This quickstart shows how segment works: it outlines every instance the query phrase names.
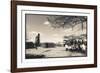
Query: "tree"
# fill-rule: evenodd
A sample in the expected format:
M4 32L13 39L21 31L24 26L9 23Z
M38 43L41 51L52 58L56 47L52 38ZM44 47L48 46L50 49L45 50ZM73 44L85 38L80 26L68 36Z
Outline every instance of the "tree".
M64 16L54 15L56 16L52 15L54 16L48 16L47 18L49 22L50 22L52 27L55 28L70 28L71 27L73 31L74 26L78 25L76 24L81 24L81 28L83 31L83 23L87 21L87 17L85 16Z
M35 44L36 50L39 45L40 47L40 35L39 32L35 39Z

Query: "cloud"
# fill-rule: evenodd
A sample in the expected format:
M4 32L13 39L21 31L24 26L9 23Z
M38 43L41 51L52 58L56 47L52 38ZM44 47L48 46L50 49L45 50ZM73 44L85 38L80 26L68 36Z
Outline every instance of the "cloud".
M47 21L44 22L45 25L48 25L51 24Z

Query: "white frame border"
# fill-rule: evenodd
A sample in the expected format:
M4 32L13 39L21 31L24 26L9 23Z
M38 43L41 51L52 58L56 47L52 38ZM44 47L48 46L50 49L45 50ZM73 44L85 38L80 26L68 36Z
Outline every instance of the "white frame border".
M36 67L40 67L53 66L69 65L76 65L80 64L78 65L87 64L94 64L94 14L94 10L90 9L85 9L69 8L63 8L51 7L47 7L33 6L29 6L17 5L17 67L20 68ZM29 60L25 60L25 51L24 53L25 49L25 37L22 37L21 34L24 36L25 35L24 31L25 33L25 28L21 28L24 27L25 27L25 15L26 13L41 14L54 14L54 15L57 14L57 15L61 14L59 15L64 15L64 14L66 15L66 13L58 13L59 14L56 13L58 11L66 12L71 11L69 12L73 12L77 13L75 12L83 13L83 12L87 14L82 14L80 15L88 16L88 57L79 57L75 58L77 57L73 58L75 57L71 58L63 58L47 59L39 59ZM20 12L23 10L35 10L39 11L40 10L45 11L43 10L49 11L50 11L50 12L37 12L39 13L32 11L26 11ZM72 13L71 13L69 13L69 15L76 15ZM20 57L23 55L23 58ZM21 19L21 15L22 13L22 17ZM22 42L24 43L21 44L21 42ZM78 15L79 15L81 14L76 14ZM54 12L54 11L56 11L55 13ZM51 11L53 11L52 13ZM92 38L93 40L91 40ZM66 61L67 59L67 63ZM22 48L21 46L22 45ZM67 14L68 15L68 13Z

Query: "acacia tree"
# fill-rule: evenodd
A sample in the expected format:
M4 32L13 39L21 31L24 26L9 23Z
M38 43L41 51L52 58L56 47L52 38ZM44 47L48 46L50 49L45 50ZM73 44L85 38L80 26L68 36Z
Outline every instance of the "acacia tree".
M55 28L70 28L71 27L73 31L74 26L78 25L76 24L81 24L81 28L83 31L83 23L87 21L87 17L85 16L59 16L55 15L57 16L48 16L47 18L49 22L50 22L52 27Z

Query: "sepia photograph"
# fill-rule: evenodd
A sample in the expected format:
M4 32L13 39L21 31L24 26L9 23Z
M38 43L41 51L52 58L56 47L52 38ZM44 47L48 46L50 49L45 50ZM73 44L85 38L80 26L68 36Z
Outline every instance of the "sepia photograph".
M87 45L87 16L83 16L67 15L58 15L36 14L25 14L25 59L29 59L44 58L59 58L76 57L86 57L87 55L87 48L88 50Z
M53 3L24 1L12 1L11 4L11 73L20 72L38 71L55 70L66 69L85 68L97 67L97 6L89 5L73 4Z

